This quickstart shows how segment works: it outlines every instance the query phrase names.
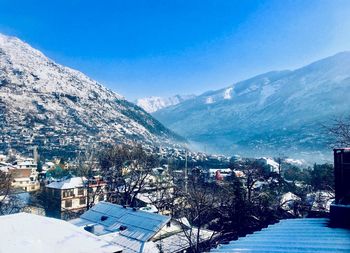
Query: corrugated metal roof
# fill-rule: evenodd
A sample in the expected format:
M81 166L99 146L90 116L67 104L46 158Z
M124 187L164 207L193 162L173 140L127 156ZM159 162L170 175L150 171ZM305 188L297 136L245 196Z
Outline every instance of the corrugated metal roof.
M97 235L102 235L114 232L119 232L119 234L144 242L147 241L157 233L170 219L171 217L138 210L136 212L131 208L125 208L121 206L105 202L100 202L86 212L78 219L72 220L71 223L77 226L95 225L93 233ZM120 225L126 226L126 230L120 230ZM103 215L108 219L101 219Z
M292 219L282 220L278 223L242 238L225 245L221 245L216 249L211 250L210 252L224 253L241 252L247 253L252 252L256 253L279 252L350 252L350 230L339 228L332 228L328 226L329 220L324 218L304 218L302 219Z

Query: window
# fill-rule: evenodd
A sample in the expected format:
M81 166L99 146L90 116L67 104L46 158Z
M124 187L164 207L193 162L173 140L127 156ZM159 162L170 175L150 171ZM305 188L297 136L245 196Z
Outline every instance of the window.
M67 208L72 207L72 200L66 200L65 203L65 207Z
M79 196L84 195L84 188L78 188L78 195L81 195Z
M86 198L80 198L79 201L80 206L81 205L85 205L86 203Z
M75 196L74 195L74 190L72 189L67 189L69 190L64 190L63 192L63 196L64 198L69 197Z

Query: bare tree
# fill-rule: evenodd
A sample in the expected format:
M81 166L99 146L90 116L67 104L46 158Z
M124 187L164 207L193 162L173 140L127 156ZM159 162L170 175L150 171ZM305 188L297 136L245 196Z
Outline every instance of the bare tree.
M154 155L148 153L139 145L125 146L127 145L118 145L104 151L100 155L101 172L106 181L108 189L108 200L119 204L126 205L135 206L136 196L145 189L147 183L147 179L151 173L153 168L158 165L158 158Z
M246 159L240 166L240 168L243 172L245 175L245 184L247 191L247 198L248 202L252 202L253 194L257 186L257 183L266 181L269 177L270 176L268 171L267 170L261 163L256 160L254 160Z
M143 194L147 197L150 203L156 207L158 211L162 212L169 211L171 215L174 210L176 203L176 188L174 182L173 176L167 172L163 172L163 175L158 175L160 174L155 175L155 182L150 183L150 188Z
M348 117L342 117L334 119L332 123L329 125L325 125L323 126L327 134L329 134L331 138L331 145L334 147L339 147L350 146L350 116Z
M0 215L10 214L12 213L16 213L20 211L20 201L17 195L16 194L12 194L12 188L11 184L12 182L12 178L11 174L6 172L0 171Z
M185 239L189 246L191 252L196 253L203 252L211 243L214 237L217 236L217 232L211 231L210 233L206 228L213 222L216 217L217 210L220 206L218 196L209 185L202 185L196 180L190 180L188 183L188 187L186 192L182 192L180 199L183 203L180 205L182 209L178 214L178 216L188 218L190 223L186 225L186 220L179 219Z
M87 194L86 209L90 209L96 202L97 199L105 195L105 183L102 178L100 174L99 167L99 163L94 151L93 150L89 150L77 157L77 165L73 172L76 176L81 177Z
M6 206L7 198L10 193L11 185L11 175L2 171L0 171L0 214L2 214L2 215L6 213L5 209L7 209Z

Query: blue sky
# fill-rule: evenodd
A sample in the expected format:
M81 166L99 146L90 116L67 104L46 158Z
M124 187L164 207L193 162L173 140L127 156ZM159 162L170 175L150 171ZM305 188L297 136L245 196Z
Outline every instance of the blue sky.
M186 0L133 0L118 1L114 0L97 1L81 0L40 1L28 0L0 0L0 32L17 36L42 51L51 58L60 63L77 69L131 100L146 96L169 96L177 94L199 94L205 91L223 88L235 82L266 71L282 69L293 69L323 57L350 49L350 1L344 0L254 0L225 0L200 0L196 1Z

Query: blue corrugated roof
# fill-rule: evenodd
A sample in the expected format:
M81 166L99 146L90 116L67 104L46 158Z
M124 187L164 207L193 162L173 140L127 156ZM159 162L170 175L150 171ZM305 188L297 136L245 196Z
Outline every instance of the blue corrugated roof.
M121 206L105 202L100 202L86 212L79 218L71 221L71 222L77 226L94 225L94 233L98 235L102 235L114 232L119 232L119 234L141 241L148 241L153 236L170 220L169 216L160 215L143 211L135 211L131 208L125 208ZM120 230L120 225L127 226L126 230ZM101 219L103 215L108 219Z
M304 218L300 219L292 219L282 220L278 223L242 238L225 245L221 245L216 249L211 250L210 252L225 253L241 252L247 253L252 252L256 253L279 252L334 252L350 252L350 230L339 228L332 228L328 226L329 220L325 218Z

